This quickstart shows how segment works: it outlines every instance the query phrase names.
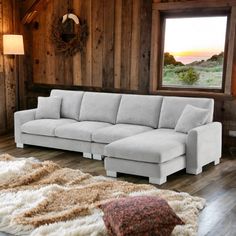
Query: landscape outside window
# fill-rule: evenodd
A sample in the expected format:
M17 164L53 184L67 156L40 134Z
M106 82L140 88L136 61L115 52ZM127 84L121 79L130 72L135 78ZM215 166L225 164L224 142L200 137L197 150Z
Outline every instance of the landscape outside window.
M222 87L223 76L224 54L225 42L227 23L227 16L215 16L213 17L199 17L177 18L167 18L165 24L164 53L164 64L162 74L162 86L167 87L183 87L198 88L221 89Z

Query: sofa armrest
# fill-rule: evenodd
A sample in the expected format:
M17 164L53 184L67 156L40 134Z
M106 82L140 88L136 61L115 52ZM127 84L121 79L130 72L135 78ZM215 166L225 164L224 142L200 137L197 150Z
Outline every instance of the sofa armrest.
M22 143L21 138L21 126L25 123L27 122L35 119L36 109L30 109L32 110L27 110L19 111L14 113L14 130L15 142L18 143Z
M214 122L192 129L188 134L187 140L186 163L186 172L192 174L198 174L202 172L202 167L207 164L214 161L217 165L221 157L222 151L222 124L219 122Z

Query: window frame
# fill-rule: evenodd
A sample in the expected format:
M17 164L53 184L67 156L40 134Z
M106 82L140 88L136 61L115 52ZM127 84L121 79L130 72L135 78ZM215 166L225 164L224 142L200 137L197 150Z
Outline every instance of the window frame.
M234 42L230 42L230 38L235 38L235 33L234 28L236 25L236 6L235 2L232 3L220 1L219 5L215 3L210 3L207 5L203 2L191 1L191 3L172 2L170 3L153 3L152 20L152 33L151 52L150 91L155 94L175 93L179 95L182 91L183 95L199 92L203 94L214 94L217 96L220 94L231 95L231 81L234 57L233 53L228 54L229 51L234 49ZM208 16L227 16L227 21L225 41L224 58L222 82L222 88L195 88L187 87L189 88L174 86L166 86L162 84L162 78L164 59L164 51L165 29L165 18L202 17L206 17Z
M158 82L160 89L167 90L173 90L171 89L180 90L184 90L203 91L220 92L224 92L225 76L226 72L227 60L228 42L229 30L229 11L225 11L221 13L210 13L205 15L186 13L182 13L178 14L174 13L170 14L165 14L165 13L161 15L161 25L162 23L161 32L162 39L161 42L160 61L160 65L159 72L160 73ZM163 85L163 77L164 57L164 51L165 35L165 31L166 19L175 18L182 18L201 17L214 17L221 16L227 16L226 31L224 47L223 71L221 84L221 88L213 88L207 87L209 88L198 87L200 88L192 87L184 87L178 86L172 85L174 86L169 86Z

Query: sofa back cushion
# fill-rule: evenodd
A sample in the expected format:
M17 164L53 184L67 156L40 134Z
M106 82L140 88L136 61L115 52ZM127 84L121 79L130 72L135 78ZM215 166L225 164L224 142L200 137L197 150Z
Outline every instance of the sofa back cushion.
M207 120L207 124L213 120L214 105L214 101L213 99L203 98L198 98L178 97L164 97L163 100L160 117L159 124L158 128L175 128L176 124L182 113L187 104L197 107L209 110L209 115Z
M117 119L117 123L122 123L140 125L148 126L153 128L157 128L158 124L159 117L161 109L162 99L164 99L160 96L137 95L136 95L123 95L121 101L118 113Z
M120 94L105 93L85 92L82 102L79 121L95 121L106 122L110 123L115 124L118 110L120 102L121 96Z
M67 118L77 120L79 120L79 116L81 105L82 100L84 92L80 91L59 90L52 90L51 92L51 96L55 96L60 97L62 98L61 111L61 117L63 118Z

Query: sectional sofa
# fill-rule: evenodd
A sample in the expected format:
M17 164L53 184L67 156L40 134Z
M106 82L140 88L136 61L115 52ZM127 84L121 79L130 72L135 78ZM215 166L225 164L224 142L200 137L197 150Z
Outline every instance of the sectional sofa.
M167 97L163 96L137 95L58 90L52 90L50 96L56 96L62 98L60 119L35 119L36 109L21 111L15 113L15 140L17 147L23 148L25 144L82 152L84 157L98 159L104 159L105 168L108 176L116 177L118 172L149 177L149 183L161 184L167 181L167 176L185 168L187 173L194 174L198 174L202 172L202 167L210 162L219 163L221 155L221 144L222 130L221 123L213 121L214 100L205 98ZM178 120L187 104L209 110L209 115L205 125L194 128L187 133L176 132L174 129Z

